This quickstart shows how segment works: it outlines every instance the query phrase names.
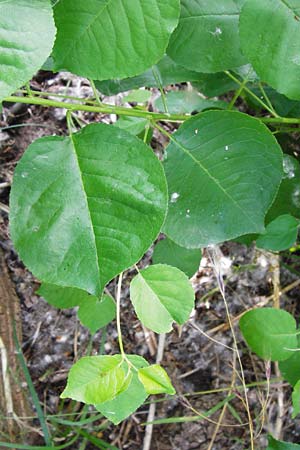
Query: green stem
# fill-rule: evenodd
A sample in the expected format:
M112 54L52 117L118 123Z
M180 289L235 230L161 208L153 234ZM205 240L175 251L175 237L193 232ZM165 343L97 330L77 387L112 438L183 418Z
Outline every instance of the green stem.
M236 101L239 97L243 91L246 86L246 85L248 81L249 80L245 79L235 93L235 94L232 99L228 107L228 110L231 110L233 107Z
M275 118L279 118L277 114L264 102L255 94L248 88L245 85L242 89L254 98L261 106L272 114ZM243 86L243 82L242 82L228 71L223 72L230 78L234 81L241 86L242 84Z
M116 305L116 315L117 329L119 346L121 355L122 355L123 359L127 359L125 354L123 345L121 328L120 319L120 307L121 293L122 281L123 271L119 276L117 288Z
M6 102L32 104L48 107L61 108L73 111L82 111L98 113L122 115L157 120L173 122L180 122L184 121L190 117L190 115L182 114L157 113L136 109L134 108L120 107L104 104L98 106L63 102L41 98L33 97L27 97L9 96L2 101Z
M183 122L192 116L189 114L180 114L158 113L132 108L120 107L104 104L98 106L83 104L70 103L34 97L27 97L9 96L2 101L5 102L29 104L33 104L47 107L62 108L71 111L82 111L107 114L125 115L126 116L145 118L154 121L179 122ZM300 124L300 118L274 117L259 117L258 119L262 122L268 124L268 123L289 124ZM267 105L266 105L245 86L244 90L252 94L257 98L259 102L263 104L264 108L268 110L273 116L274 114Z

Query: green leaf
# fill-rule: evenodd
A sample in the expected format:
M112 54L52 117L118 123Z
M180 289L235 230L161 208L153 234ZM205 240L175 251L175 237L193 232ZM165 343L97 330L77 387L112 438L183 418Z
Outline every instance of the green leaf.
M286 442L281 441L277 440L270 435L269 434L269 439L268 446L266 450L300 450L300 445L292 443Z
M198 73L198 81L193 81L192 85L200 92L204 95L208 97L213 97L221 95L230 91L238 89L239 85L229 77L223 72L212 74Z
M150 148L135 137L124 131L112 126L98 123L89 125L71 137L48 137L37 140L28 148L19 163L15 172L11 195L11 235L15 246L24 262L36 277L47 283L80 288L98 296L107 282L123 270L131 266L141 258L158 234L165 217L167 198L166 182L161 164Z
M166 94L166 103L169 113L191 113L195 111L199 112L208 109L227 109L228 105L225 101L209 100L202 97L197 91L193 90L181 90L179 91L172 91ZM154 103L156 108L160 111L164 111L164 106L161 96Z
M144 131L149 122L147 119L136 117L128 117L122 116L115 122L114 126L125 130L131 134L136 135L138 135Z
M181 0L181 13L178 26L172 35L170 41L167 51L168 55L177 63L188 69L206 73L213 73L240 66L247 62L246 58L241 54L238 30L238 25L240 9L240 3L233 0Z
M131 300L138 317L145 326L158 333L170 332L174 321L182 325L189 317L194 305L194 292L190 283L186 275L176 268L165 265L158 264L149 267L141 271L131 282L130 291Z
M167 56L164 56L158 63L142 74L135 77L120 80L120 79L100 81L95 81L95 85L100 92L106 95L114 95L120 92L127 91L141 87L155 87L166 86L171 84L184 82L187 81L197 81L203 75L194 71L190 71L178 65ZM223 74L226 79L230 80L227 76Z
M292 350L297 348L296 322L292 315L283 310L272 308L261 308L252 310L243 315L239 324L244 337L249 346L257 355L266 360L277 361L282 361L291 357L293 353Z
M75 400L89 404L97 404L115 398L117 394L125 388L130 380L130 375L121 367L122 355L115 355L113 356L98 356L84 357L77 361L72 367L69 373L67 385L60 398L71 398Z
M142 383L148 395L155 394L160 394L164 393L172 395L176 393L175 389L172 385L171 381L165 370L158 364L155 364L148 367L143 368L139 369L138 374L139 379Z
M64 309L72 308L77 306L86 301L90 294L83 290L75 288L65 287L55 285L51 284L43 283L40 287L36 292L36 293L44 298L48 303L57 308Z
M298 381L299 379L300 381L300 351L297 351L293 352L291 357L284 361L279 362L279 367L283 378L289 382L292 386L295 386ZM300 347L300 339L298 335L298 347Z
M292 399L293 409L292 417L293 419L297 417L300 413L300 380L299 380L294 387L292 395Z
M138 89L136 90L132 90L127 96L123 97L122 102L130 102L143 103L147 103L150 99L152 94L151 91L147 90Z
M186 121L172 136L164 163L170 195L168 215L164 227L164 232L179 245L188 248L198 248L232 239L247 233L260 233L264 231L264 217L276 194L282 177L282 152L272 134L259 120L238 112L226 111L208 111L200 114Z
M138 373L134 370L132 372L132 377L129 385L126 390L117 395L114 399L100 404L95 405L96 409L102 413L106 417L116 425L125 419L144 403L148 395L138 377ZM143 358L137 355L126 355L130 362L138 369L148 366L148 362Z
M78 317L83 325L89 328L91 333L95 333L102 328L111 322L115 318L116 314L116 307L114 302L112 298L107 295L103 295L100 300L93 296L89 296L86 302L81 302L78 313Z
M300 23L299 19L300 11L299 0L293 0L286 1L278 0L270 0L266 1L256 0L248 0L242 9L240 17L240 35L242 50L249 59L260 78L281 93L292 99L300 100L300 88L299 84L300 74Z
M51 51L56 32L52 15L52 10L50 1L44 0L32 0L29 2L26 0L0 0L0 101L13 92L23 84L28 81L41 66L47 58Z
M272 251L280 251L285 250L289 248L296 242L298 231L299 221L290 215L283 215L278 217L273 221L268 224L264 233L260 235L256 241L256 247L266 249Z
M166 239L159 241L155 246L152 258L154 264L166 264L171 266L176 267L186 274L189 278L198 270L201 258L202 257L201 250L197 249L195 250L187 249L176 244L170 239L166 237Z
M289 214L300 219L300 165L297 159L289 155L284 155L283 160L283 178L277 195L272 206L267 215L267 223L279 216L285 214Z
M139 74L154 64L164 55L170 35L178 23L179 9L179 0L117 0L76 0L61 0L54 8L55 20L58 32L53 52L53 56L55 63L55 69L66 69L72 72L85 77L100 80L105 80L114 77L124 78Z

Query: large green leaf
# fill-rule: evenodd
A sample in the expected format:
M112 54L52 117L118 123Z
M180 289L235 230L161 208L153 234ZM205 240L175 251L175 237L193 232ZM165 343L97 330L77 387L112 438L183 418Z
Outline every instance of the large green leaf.
M52 13L51 3L47 0L0 0L0 101L30 79L34 74L42 65L49 55L51 51L55 36L55 28Z
M178 269L167 265L158 264L149 267L143 270L132 280L130 288L130 297L138 317L145 326L158 333L163 333L171 331L173 321L179 324L183 324L188 318L194 306L194 292L187 276Z
M277 192L282 175L282 151L270 131L258 120L238 112L222 111L208 111L187 120L172 137L164 163L169 187L170 199L168 215L164 227L164 232L179 245L189 248L205 247L209 244L219 243L249 233L260 233L264 231L264 217Z
M181 0L181 13L178 26L171 37L167 53L175 62L191 70L208 73L213 73L240 66L247 62L246 58L241 54L238 30L238 25L241 1L229 0Z
M158 242L155 246L152 258L154 264L165 264L176 267L186 274L190 278L198 269L200 264L201 256L202 258L201 250L197 249L187 249L178 245L168 238L166 238Z
M50 137L39 139L29 147L16 168L11 195L11 235L15 246L24 262L35 275L45 282L63 286L77 287L98 296L107 282L120 272L139 260L160 231L165 216L167 199L166 182L161 164L148 146L132 135L118 128L103 124L91 124L70 138Z
M136 411L137 408L143 404L148 395L138 377L138 373L136 370L132 370L132 377L128 386L127 389L118 394L114 399L106 402L95 405L96 409L102 413L106 417L116 425L125 419L131 414ZM127 359L138 369L148 366L148 362L143 358L137 355L126 355Z
M284 155L283 160L283 178L277 195L272 206L267 215L267 223L274 219L278 216L285 214L290 214L295 217L300 218L300 165L297 159L289 155Z
M202 74L200 74L194 71L190 71L182 67L171 60L168 56L164 56L160 61L142 74L135 77L120 80L120 79L100 81L95 81L96 86L99 91L106 95L114 95L118 93L146 86L147 87L155 87L166 86L171 84L184 82L187 81L198 81ZM224 76L230 81L229 76L225 75Z
M177 25L179 13L179 0L75 0L61 0L54 9L55 22L58 30L53 55L56 69L67 69L79 75L100 80L104 80L117 77L122 78L133 76L141 73L159 60L164 55L170 35Z
M292 315L283 310L272 308L261 308L252 310L243 315L239 324L243 335L248 345L257 355L266 360L277 361L282 361L289 358L293 355L293 350L297 348L296 322Z
M300 7L299 0L290 0L286 1L280 0L247 0L242 10L240 17L240 35L242 50L249 59L260 78L281 93L292 99L300 100L300 87L299 83L300 75L300 23L299 19L300 13Z
M286 442L281 441L277 440L270 435L269 438L268 446L266 450L300 450L300 445L292 443Z
M130 381L130 373L127 373L121 365L122 358L119 354L112 356L99 356L83 357L74 364L69 372L67 385L60 398L71 398L75 400L89 404L96 404L110 400L116 397L116 395L124 389Z
M296 242L298 231L299 221L289 214L279 216L267 225L265 232L258 237L256 241L257 248L263 248L272 251L276 251L276 252L285 250L289 248Z

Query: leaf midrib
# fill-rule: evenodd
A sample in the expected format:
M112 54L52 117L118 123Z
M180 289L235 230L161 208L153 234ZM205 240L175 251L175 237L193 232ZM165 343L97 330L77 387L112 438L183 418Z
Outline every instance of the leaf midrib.
M78 171L80 181L84 198L85 199L86 207L88 213L92 237L93 237L94 248L96 256L96 265L98 272L98 283L96 288L100 291L101 289L100 269L99 262L99 256L96 241L96 236L94 227L93 223L89 206L87 192L86 194L84 183L83 181L81 169L78 158L75 143L72 134L70 134L70 140L71 142L74 155L74 159L76 163ZM93 294L97 295L98 294L94 292Z

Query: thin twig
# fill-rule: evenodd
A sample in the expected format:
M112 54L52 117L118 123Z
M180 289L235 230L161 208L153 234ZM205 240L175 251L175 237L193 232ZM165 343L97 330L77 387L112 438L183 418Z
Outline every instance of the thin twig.
M145 430L145 435L143 445L143 450L150 450L153 430L153 425L152 423L148 423ZM163 358L164 347L165 343L165 339L166 335L164 334L160 334L159 336L157 352L156 361L157 365L158 363L159 365ZM147 418L147 422L153 422L155 416L156 408L156 403L151 403L149 409L149 410Z

